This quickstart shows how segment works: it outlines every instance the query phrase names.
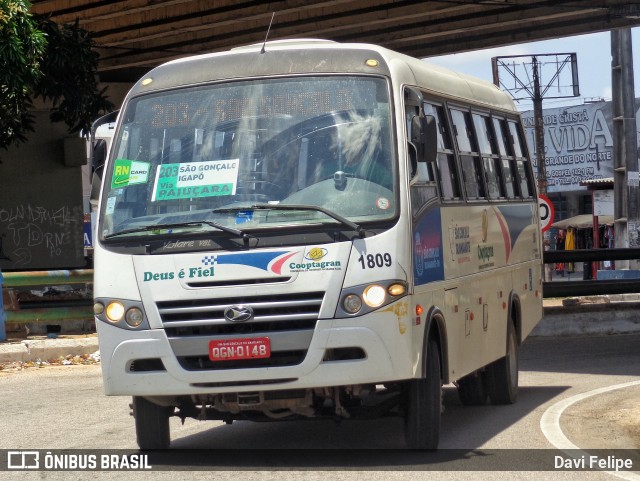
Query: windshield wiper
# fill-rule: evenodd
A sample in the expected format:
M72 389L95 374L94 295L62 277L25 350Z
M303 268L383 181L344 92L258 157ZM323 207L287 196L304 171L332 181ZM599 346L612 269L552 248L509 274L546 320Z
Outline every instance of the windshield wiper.
M246 242L251 236L241 230L222 225L215 222L202 220L204 221L195 221L179 223L172 223L148 225L135 228L132 228L106 235L104 238L108 239L123 235L158 230L207 225L222 231L241 238Z
M239 208L228 208L214 209L214 212L234 212L240 210L269 210L308 211L313 211L320 212L348 227L356 232L360 238L364 238L365 234L365 230L359 225L353 222L339 214L328 209L319 206L300 204L255 204Z

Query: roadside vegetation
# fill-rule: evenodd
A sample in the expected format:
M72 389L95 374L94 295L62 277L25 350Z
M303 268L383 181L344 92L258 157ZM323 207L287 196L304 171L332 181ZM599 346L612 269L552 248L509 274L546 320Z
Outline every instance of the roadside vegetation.
M29 12L31 4L24 0L0 0L0 67L0 113L0 148L6 150L10 146L26 142L27 134L34 129L33 101L40 99L50 106L52 122L64 122L68 127L69 133L88 132L92 121L103 113L107 112L114 107L106 96L106 88L99 89L97 76L98 56L95 50L96 44L90 32L84 30L77 24L59 25L47 18L33 15Z

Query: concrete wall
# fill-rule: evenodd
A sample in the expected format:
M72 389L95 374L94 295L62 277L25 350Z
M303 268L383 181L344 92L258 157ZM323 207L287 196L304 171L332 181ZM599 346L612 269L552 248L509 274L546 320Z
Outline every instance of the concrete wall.
M29 135L29 141L0 154L0 237L2 244L0 255L0 270L46 269L84 266L82 226L83 222L81 165L83 159L75 159L75 165L65 165L64 138L68 136L64 123L50 124L48 110L36 110L35 132Z
M83 201L83 183L88 182L88 176L82 174L82 165L86 163L86 143L77 136L70 136L64 123L51 123L49 119L50 112L47 105L36 105L34 132L29 134L27 142L0 152L0 234L0 271L45 270L67 268L79 268L85 266L83 227L84 216ZM130 85L115 84L109 86L108 93L112 102L118 107Z

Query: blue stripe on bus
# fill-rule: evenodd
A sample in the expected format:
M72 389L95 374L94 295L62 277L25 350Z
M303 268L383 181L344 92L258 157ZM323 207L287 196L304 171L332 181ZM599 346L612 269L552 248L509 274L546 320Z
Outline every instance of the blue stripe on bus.
M432 209L425 214L417 223L414 229L413 250L415 285L419 285L441 280L444 280L444 266L442 240L441 225L441 213L440 209Z

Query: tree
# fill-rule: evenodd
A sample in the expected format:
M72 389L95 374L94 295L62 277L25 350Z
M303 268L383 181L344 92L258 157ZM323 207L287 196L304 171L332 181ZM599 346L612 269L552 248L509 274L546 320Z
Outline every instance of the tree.
M11 143L26 141L25 132L33 129L33 116L28 112L32 105L30 95L33 88L41 78L40 62L47 45L44 33L38 29L36 23L28 12L27 2L21 1L0 1L0 65L4 66L0 70L0 147L6 149Z
M97 77L98 55L95 51L96 44L90 33L80 28L78 23L61 26L47 18L36 16L29 13L30 3L24 0L0 0L0 64L6 67L0 69L0 147L6 150L11 145L26 141L26 133L33 130L34 118L32 113L33 99L41 98L52 105L51 122L65 121L70 133L83 132L88 133L92 121L100 115L113 109L113 105L105 96L106 88L98 89Z

